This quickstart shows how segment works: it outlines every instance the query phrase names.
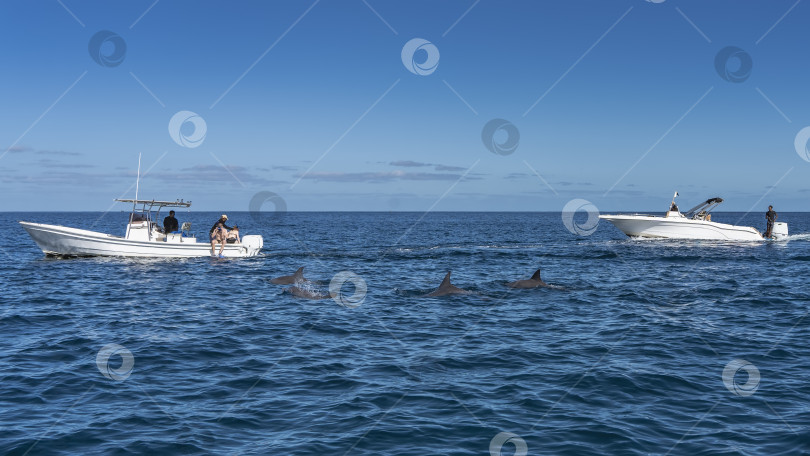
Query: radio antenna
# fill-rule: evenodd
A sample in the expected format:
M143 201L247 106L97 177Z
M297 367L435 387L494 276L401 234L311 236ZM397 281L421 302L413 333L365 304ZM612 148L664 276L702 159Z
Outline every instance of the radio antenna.
M141 153L139 153L138 165L136 183L135 201L133 201L133 212L135 211L137 203L138 198L139 186L139 182L141 163Z

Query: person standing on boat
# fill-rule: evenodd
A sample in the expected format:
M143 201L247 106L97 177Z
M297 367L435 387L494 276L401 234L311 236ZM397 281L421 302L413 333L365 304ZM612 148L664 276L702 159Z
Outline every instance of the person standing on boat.
M233 229L225 224L228 218L224 213L217 222L214 224L209 232L211 241L211 245L212 255L214 255L216 245L219 241L220 245L219 256L222 257L222 252L223 252L229 230Z
M766 213L766 217L767 225L766 229L765 238L770 238L772 234L772 230L776 219L778 218L778 214L773 210L772 204L768 209L770 209Z
M164 218L163 224L164 228L166 234L176 232L179 228L178 221L175 217L175 211L171 210L168 216Z

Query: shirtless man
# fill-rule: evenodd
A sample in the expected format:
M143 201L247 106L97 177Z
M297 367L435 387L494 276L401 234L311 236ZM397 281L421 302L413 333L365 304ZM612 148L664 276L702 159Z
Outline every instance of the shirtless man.
M223 214L212 227L209 232L211 243L211 251L213 256L218 242L220 244L219 257L223 257L222 253L225 245L228 232L232 228L227 226L225 223L228 219L227 215Z

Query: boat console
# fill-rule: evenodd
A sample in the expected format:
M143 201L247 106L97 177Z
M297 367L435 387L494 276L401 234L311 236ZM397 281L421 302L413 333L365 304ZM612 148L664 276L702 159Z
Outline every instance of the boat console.
M191 243L196 242L196 237L184 236L179 233L173 233L165 234L161 228L153 220L159 218L160 210L165 207L190 207L192 202L186 202L182 200L174 201L139 200L117 199L118 202L133 203L133 209L130 215L126 231L125 238L129 240L152 242ZM140 208L136 207L141 204Z

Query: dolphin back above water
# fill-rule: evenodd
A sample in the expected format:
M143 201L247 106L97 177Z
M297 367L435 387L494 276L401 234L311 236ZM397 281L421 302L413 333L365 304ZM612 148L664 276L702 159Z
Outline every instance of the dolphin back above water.
M512 288L525 289L541 287L550 287L541 279L540 272L539 268L531 277L530 279L514 281L507 284L508 287Z
M305 287L294 286L287 288L286 287L283 291L290 294L295 297L306 299L314 300L318 300L329 299L333 297L331 294L324 294L320 293L317 289L309 289Z
M304 267L300 267L294 274L290 275L277 277L270 280L270 283L280 285L290 285L299 282L306 281L303 275L303 271Z
M449 295L465 294L469 294L470 292L466 290L461 289L451 284L450 280L451 272L450 270L446 275L439 287L439 288L432 292L423 296L426 297L435 297Z

